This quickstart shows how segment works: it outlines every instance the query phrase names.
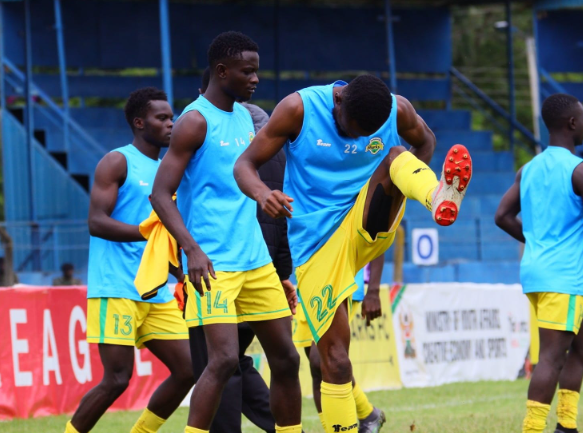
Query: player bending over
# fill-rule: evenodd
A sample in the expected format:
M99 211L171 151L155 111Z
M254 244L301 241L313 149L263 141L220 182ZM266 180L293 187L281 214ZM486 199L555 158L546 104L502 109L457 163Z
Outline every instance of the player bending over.
M271 118L236 163L234 173L240 189L260 204L263 210L272 217L288 217L288 234L302 306L311 332L321 358L322 381L321 390L324 421L330 432L356 429L358 425L352 386L352 369L348 355L350 332L346 300L356 289L355 274L367 263L384 253L393 242L396 229L405 211L405 197L418 200L430 211L438 224L450 226L456 219L472 173L471 159L465 146L456 145L448 152L440 182L428 166L435 147L435 137L407 99L392 94L382 80L371 75L361 75L348 84L339 80L331 85L310 87L289 95L276 107ZM257 169L285 146L287 159L284 192L269 189L257 176ZM410 151L400 145L400 137L412 146Z

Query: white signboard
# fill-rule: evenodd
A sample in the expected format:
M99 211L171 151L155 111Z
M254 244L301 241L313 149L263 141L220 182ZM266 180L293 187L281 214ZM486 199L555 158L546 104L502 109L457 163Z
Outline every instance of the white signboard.
M528 300L523 294L520 285L457 283L437 283L433 284L411 284L404 286L395 298L393 320L402 382L405 387L434 386L453 382L487 380L513 380L517 378L524 366L530 344L530 310Z
M434 265L438 263L439 257L439 246L437 229L433 228L427 229L412 229L412 260L415 265Z

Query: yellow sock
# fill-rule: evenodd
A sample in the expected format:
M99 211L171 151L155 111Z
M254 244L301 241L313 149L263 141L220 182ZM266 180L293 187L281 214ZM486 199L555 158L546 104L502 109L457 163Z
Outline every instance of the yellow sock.
M209 431L208 430L204 430L198 429L194 427L186 426L188 427L185 427L184 433L209 433Z
M66 425L65 433L79 433L71 423L71 421L68 421Z
M132 428L130 433L154 433L158 431L160 427L164 424L166 420L158 416L146 408L141 415Z
M363 420L371 414L374 408L373 405L369 401L366 395L356 382L353 387L353 395L355 400L357 416L359 420Z
M326 426L331 431L344 431L355 430L349 433L356 433L358 426L358 422L356 412L356 407L352 390L352 382L340 385L327 383L323 381L321 383L321 399L323 412Z
M321 413L318 413L321 423L323 427L324 431L325 432L327 433L326 423L325 421L323 412L319 412Z
M537 402L536 401L528 400L527 403L527 413L523 423L522 433L542 433L546 426L546 419L548 414L550 410L550 405Z
M390 168L390 176L394 185L398 187L405 197L418 201L431 211L432 194L439 183L435 174L426 164L414 156L411 152L405 151L392 161Z
M292 426L285 426L281 427L276 424L275 427L276 432L283 433L301 433L302 431L302 425L300 424Z
M571 429L576 429L577 425L578 405L580 394L577 392L569 390L560 389L558 392L558 402L557 409L558 421L563 427Z

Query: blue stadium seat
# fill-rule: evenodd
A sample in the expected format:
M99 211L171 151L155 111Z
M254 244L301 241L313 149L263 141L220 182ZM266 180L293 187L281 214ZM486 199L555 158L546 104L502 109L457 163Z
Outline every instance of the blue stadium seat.
M519 260L520 254L521 244L496 226L493 218L482 218L480 221L481 256L482 260L491 261L514 260Z
M120 129L125 128L129 129L129 125L127 124L123 110L116 108L87 107L85 108L71 108L70 111L71 115L75 121L84 127L94 127L103 128L103 127Z
M405 263L403 267L403 271L405 283L432 283L455 282L457 281L464 282L500 284L515 284L520 283L519 276L519 270L520 264L518 260L510 261L487 262L481 261L470 261L447 264L442 264L434 266L417 266L411 263ZM381 280L381 284L392 284L394 273L394 263L386 261Z
M504 261L498 262L476 261L477 262L459 263L457 266L458 270L457 281L464 282L496 283L509 284L515 284L520 282L519 273L519 261Z
M97 140L104 149L108 151L131 143L133 139L132 133L128 125L127 127L118 128L100 127L86 127L87 132L91 134L95 140Z
M450 130L446 131L436 131L437 147L437 151L447 151L453 144L463 144L471 151L479 150L486 151L492 151L492 132L488 131L471 131L461 130L457 131Z
M417 112L424 120L433 131L444 130L471 130L471 112L464 110L417 110Z
M512 154L508 151L493 152L492 150L470 150L474 169L474 172L485 171L514 171L514 162ZM430 166L435 172L439 174L446 156L447 149L443 149L440 145L440 149L435 152L431 161Z

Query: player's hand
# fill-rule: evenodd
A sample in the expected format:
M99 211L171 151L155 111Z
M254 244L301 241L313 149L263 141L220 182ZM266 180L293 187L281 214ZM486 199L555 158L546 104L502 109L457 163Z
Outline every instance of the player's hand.
M169 263L169 274L173 275L179 283L184 281L185 276L183 272L181 267L176 267Z
M382 316L382 310L380 298L379 293L379 288L373 288L369 287L367 292L362 303L361 309L361 313L362 317L366 319L366 326L370 326L370 322L375 319Z
M286 279L281 281L282 286L283 286L290 309L293 315L297 314L296 313L296 308L298 303L298 299L296 290L290 280Z
M203 289L202 282L203 280L207 290L211 291L211 286L209 278L209 274L214 279L216 279L214 268L212 263L205 253L198 246L189 252L186 252L189 278L195 289L201 296L205 294Z
M290 204L295 200L279 190L271 190L262 197L260 203L261 209L268 215L273 218L287 217L290 218L292 217L293 208Z

